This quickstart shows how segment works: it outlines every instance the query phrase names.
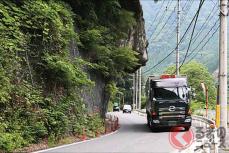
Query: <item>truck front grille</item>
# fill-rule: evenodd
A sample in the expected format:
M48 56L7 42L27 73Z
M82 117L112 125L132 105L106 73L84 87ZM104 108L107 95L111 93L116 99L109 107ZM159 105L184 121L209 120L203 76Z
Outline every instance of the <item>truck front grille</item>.
M172 110L169 109L169 107L161 107L163 108L159 108L159 111L158 116L159 114L159 119L165 119L180 118L185 118L185 107L176 107Z
M186 107L175 107L175 111L182 111L183 110L184 112L185 108ZM169 111L169 107L165 107L163 108L159 108L159 112L165 111Z
M184 119L185 117L185 115L169 115L167 116L159 116L159 119L172 119L177 118L175 119L180 118Z
M159 115L175 115L173 114L181 115L185 114L185 111L176 111L172 112L159 112Z

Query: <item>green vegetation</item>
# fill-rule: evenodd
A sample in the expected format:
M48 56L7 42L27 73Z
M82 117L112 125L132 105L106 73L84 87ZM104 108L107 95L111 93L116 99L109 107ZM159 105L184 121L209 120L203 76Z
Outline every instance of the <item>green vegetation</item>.
M80 44L80 49L84 51L87 55L88 60L92 63L94 63L94 69L102 73L106 82L106 89L107 93L105 96L106 101L109 106L109 110L111 110L113 104L119 90L120 89L116 88L117 84L123 83L125 77L129 74L126 72L131 72L138 64L137 52L135 52L129 47L124 45L126 39L128 39L128 33L130 29L136 25L135 17L133 13L126 10L122 8L118 0L96 1L87 0L82 2L79 6L74 8L80 11L80 19L77 15L77 20L80 24L81 29L80 36L81 46ZM90 11L87 11L89 5L91 7ZM91 12L86 14L85 12Z
M195 61L183 65L180 71L181 74L183 74L187 75L189 84L191 87L195 89L196 96L192 103L192 110L200 109L204 109L205 107L205 97L201 85L202 81L208 87L209 97L209 109L214 108L216 103L216 90L213 77L212 76L208 71L206 67L199 63ZM175 66L171 66L164 72L167 73L173 73L175 70Z
M126 40L128 30L136 24L134 14L122 8L117 0L100 1L82 0L76 0L77 5L70 5L74 2L70 0L44 0L24 1L2 0L0 3L0 97L0 152L11 152L17 148L21 148L32 143L38 143L44 139L48 139L49 144L52 145L64 137L71 135L80 135L85 131L88 136L95 136L96 133L103 132L103 122L98 113L94 114L89 114L81 96L82 89L91 89L94 83L88 79L87 73L84 72L85 69L98 71L104 76L108 93L108 99L114 95L116 91L116 82L121 79L138 64L137 54L130 47L120 47L122 40ZM83 59L71 56L70 44L76 43L83 55Z
M147 100L146 96L142 96L141 99L141 109L145 109L146 108L146 104Z

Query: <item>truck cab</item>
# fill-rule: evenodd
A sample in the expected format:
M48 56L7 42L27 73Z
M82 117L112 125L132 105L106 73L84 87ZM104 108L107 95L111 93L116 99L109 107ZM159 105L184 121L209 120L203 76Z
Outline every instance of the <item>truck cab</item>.
M161 76L150 76L147 81L146 86L147 101L146 108L147 118L147 122L148 126L152 129L156 129L160 127L183 127L186 129L184 130L189 130L192 121L190 107L190 88L188 87L187 78L186 76L167 75L163 75Z

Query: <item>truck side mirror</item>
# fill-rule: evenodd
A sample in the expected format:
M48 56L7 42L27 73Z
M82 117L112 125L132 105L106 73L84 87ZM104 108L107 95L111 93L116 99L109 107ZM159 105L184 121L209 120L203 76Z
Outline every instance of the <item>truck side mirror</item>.
M195 99L196 97L196 93L192 93L192 98Z
M196 95L195 90L195 88L193 88L189 87L188 90L188 98L191 99L191 98L195 99Z
M182 98L185 98L185 94L182 94Z

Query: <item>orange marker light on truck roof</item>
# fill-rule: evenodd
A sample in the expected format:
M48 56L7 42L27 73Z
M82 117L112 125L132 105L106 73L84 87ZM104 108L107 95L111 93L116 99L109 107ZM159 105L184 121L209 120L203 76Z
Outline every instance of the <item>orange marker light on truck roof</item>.
M175 78L176 78L176 75L161 75L160 78L162 79Z

